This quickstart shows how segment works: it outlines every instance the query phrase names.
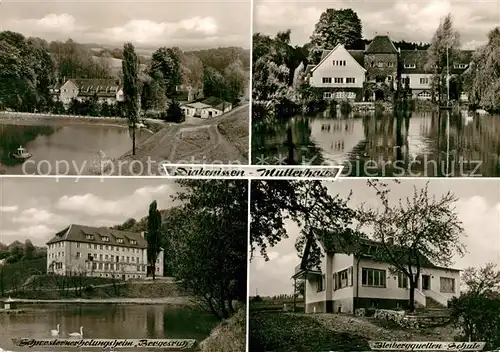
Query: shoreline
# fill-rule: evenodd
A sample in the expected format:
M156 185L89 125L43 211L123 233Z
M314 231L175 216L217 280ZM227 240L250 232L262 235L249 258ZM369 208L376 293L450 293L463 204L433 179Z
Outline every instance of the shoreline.
M13 301L18 304L42 304L46 303L51 304L64 304L68 303L87 304L127 304L150 305L159 305L186 306L196 305L192 297L187 297L181 296L179 297L149 298L115 298L93 299L70 298L66 299L28 299L12 298Z

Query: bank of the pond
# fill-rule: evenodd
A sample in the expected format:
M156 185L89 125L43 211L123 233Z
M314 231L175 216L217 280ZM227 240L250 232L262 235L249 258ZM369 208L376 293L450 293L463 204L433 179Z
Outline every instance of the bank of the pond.
M102 298L86 299L78 298L56 299L26 299L11 297L11 299L18 303L27 304L67 304L71 303L84 304L126 304L149 305L156 305L160 304L178 306L189 306L197 304L194 299L187 296L182 297L174 297L152 298Z
M242 307L236 314L229 319L221 322L211 331L210 336L201 342L199 346L201 352L244 352L246 349L246 308Z

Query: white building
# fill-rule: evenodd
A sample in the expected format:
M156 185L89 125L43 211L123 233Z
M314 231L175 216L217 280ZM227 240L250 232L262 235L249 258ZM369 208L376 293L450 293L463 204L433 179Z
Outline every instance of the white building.
M223 100L216 98L212 97L204 100L200 102L189 103L181 105L181 108L184 113L186 117L198 117L206 119L219 116L223 114L232 110L232 104Z
M118 80L112 79L69 79L61 85L57 85L51 88L51 93L55 101L59 101L66 105L70 104L73 98L81 102L96 97L99 103L104 103L113 104L124 101L124 97L123 88Z
M355 58L361 59L364 57L356 55L356 51L347 51L344 46L339 44L333 49L329 51L324 51L320 62L315 66L306 68L306 78L311 87L321 88L325 99L332 99L341 100L345 99L352 100L360 100L362 93L366 75L366 70L360 62Z
M77 275L94 276L125 279L144 278L151 275L152 269L148 267L147 258L147 243L143 234L116 230L107 228L85 226L72 224L55 235L47 244L47 272L62 275ZM158 256L155 268L156 276L163 276L164 260L164 253L162 249Z
M321 263L321 270L304 270L308 252L304 253L302 264L297 267L293 279L305 279L305 313L320 312L334 312L353 313L358 308L402 309L408 307L409 295L409 279L401 273L394 276L389 269L391 264L374 261L371 254L380 244L373 241L365 241L361 255L357 256L340 251L333 253L327 251ZM443 268L434 265L421 255L422 261L420 275L415 293L415 301L418 306L426 307L431 305L436 306L446 307L451 298L459 295L460 281L460 271L455 269Z

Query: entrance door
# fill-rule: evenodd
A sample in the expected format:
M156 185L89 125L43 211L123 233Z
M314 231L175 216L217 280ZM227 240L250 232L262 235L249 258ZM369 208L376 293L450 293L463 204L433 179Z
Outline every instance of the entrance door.
M422 275L422 289L425 290L430 290L430 276L428 275Z

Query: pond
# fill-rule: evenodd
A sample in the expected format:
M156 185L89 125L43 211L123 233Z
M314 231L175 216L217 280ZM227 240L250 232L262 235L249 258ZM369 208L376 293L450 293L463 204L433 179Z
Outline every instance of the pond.
M28 338L51 339L51 330L55 329L60 324L60 338L68 338L68 333L78 332L82 325L85 339L99 338L106 339L139 339L143 338L160 339L194 339L200 342L208 336L217 323L214 316L191 307L176 307L161 305L112 304L33 304L17 305L21 309L30 309L26 313L18 314L0 314L0 347L9 351L15 349L10 338ZM140 349L146 351L150 349Z
M308 164L345 166L342 172L343 176L360 177L446 177L474 176L493 177L500 177L500 116L473 116L466 111L448 112L401 111L394 114L378 114L352 115L341 117L329 117L327 112L312 117L298 116L271 124L254 124L252 132L252 155L254 164L284 164L293 165Z
M55 175L59 166L59 174L78 175L80 169L90 167L98 158L98 153L102 151L107 157L116 158L128 152L132 147L132 143L128 129L117 125L90 123L67 123L56 121L46 121L43 125L33 124L26 124L16 125L0 121L0 169L4 170L5 174L24 174ZM9 154L15 152L22 144L33 156L25 164L13 158ZM140 142L151 135L149 131L139 130L136 134L136 143Z

